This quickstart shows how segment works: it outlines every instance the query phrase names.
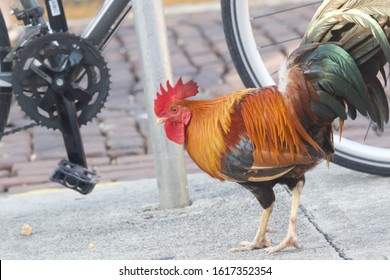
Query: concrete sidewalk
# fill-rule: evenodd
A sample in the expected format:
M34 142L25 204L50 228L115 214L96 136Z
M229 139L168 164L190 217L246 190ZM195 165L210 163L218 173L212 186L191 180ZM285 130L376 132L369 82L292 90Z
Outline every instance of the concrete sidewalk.
M298 235L302 248L290 249L268 256L263 250L239 253L228 253L228 249L237 246L241 240L251 240L256 232L261 211L257 202L248 191L235 184L216 181L203 174L189 175L189 187L192 205L183 209L159 210L156 180L150 179L103 185L86 197L69 190L32 193L0 197L0 259L222 259L390 259L390 188L389 179L362 174L332 165L329 170L324 164L308 174L298 218ZM280 242L286 233L291 200L290 194L280 185L276 190L277 203L270 221L270 226L278 230L269 236L274 245ZM19 231L25 222L33 228L33 235L22 236ZM88 248L92 242L95 248Z

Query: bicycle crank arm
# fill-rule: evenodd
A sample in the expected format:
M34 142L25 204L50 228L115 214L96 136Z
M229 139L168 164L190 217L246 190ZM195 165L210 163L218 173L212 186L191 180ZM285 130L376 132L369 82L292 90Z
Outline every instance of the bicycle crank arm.
M87 168L87 166L84 149L83 145L76 113L76 108L74 103L63 96L56 94L55 102L59 119L61 126L61 130L69 160L74 163Z
M96 172L87 170L87 164L78 121L77 118L75 103L69 100L59 92L55 96L55 102L61 126L61 129L69 161L65 160L61 160L56 168L50 177L51 180L61 184L68 188L75 190L82 194L87 194L91 192L98 181L97 178ZM54 82L61 84L60 78Z

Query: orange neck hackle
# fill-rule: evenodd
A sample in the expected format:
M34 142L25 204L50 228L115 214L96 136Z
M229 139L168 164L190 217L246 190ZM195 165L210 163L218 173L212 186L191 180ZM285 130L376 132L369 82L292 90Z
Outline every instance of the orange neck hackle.
M187 127L186 134L186 148L189 154L194 161L200 168L211 176L218 179L223 180L221 172L221 157L226 151L226 145L224 139L224 134L229 133L231 122L231 115L234 111L234 106L240 102L242 98L248 90L245 90L225 95L209 100L185 100L178 103L188 107L192 114L192 118Z

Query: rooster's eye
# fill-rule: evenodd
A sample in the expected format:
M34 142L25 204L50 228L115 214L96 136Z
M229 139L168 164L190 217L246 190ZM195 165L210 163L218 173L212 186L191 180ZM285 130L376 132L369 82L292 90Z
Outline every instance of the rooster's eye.
M176 113L178 112L178 110L177 106L174 106L170 108L171 112Z

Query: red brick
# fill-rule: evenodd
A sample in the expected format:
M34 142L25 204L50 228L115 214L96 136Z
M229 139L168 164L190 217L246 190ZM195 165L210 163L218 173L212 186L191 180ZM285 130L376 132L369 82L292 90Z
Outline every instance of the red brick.
M11 173L7 170L0 170L0 177L8 177L10 174Z
M119 157L116 160L116 161L118 165L137 163L148 162L154 162L153 156L150 154L146 154L144 155L127 156Z
M0 158L0 170L10 170L15 163L25 162L29 161L28 160L27 156L19 155L18 156L14 156L10 157L9 156Z
M93 167L96 166L110 165L111 163L111 161L109 157L87 157L87 161L88 165Z
M0 186L3 190L7 190L11 187L27 185L34 184L39 184L49 182L48 176L40 175L30 175L32 176L12 177L4 178L0 178Z

